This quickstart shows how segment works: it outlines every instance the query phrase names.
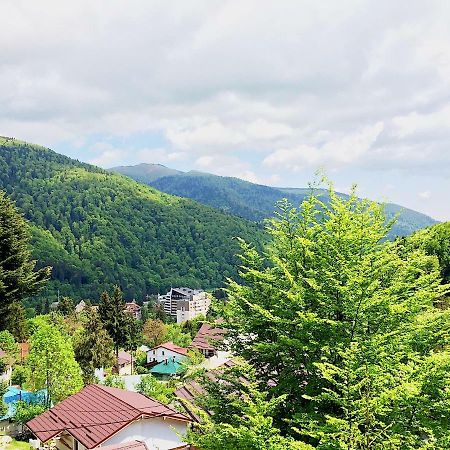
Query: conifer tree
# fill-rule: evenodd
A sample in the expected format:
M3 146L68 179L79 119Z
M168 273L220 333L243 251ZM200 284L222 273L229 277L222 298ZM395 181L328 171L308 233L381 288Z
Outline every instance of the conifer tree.
M43 285L50 275L50 268L45 268L35 271L36 261L31 259L31 253L28 245L29 241L28 227L23 217L17 210L13 202L6 197L4 193L0 191L0 330L5 329L7 325L8 315L10 311L9 307L13 302L22 300L25 297L36 293Z
M10 306L9 311L7 328L13 335L17 342L25 342L27 339L29 334L28 331L28 324L26 318L26 312L24 307L20 303L15 301Z
M101 297L99 307L99 314L102 322L105 328L108 332L114 343L114 349L117 358L120 347L125 345L127 341L128 329L128 323L125 310L125 301L123 300L122 293L119 287L115 285L112 297L105 290Z
M74 345L75 357L83 372L83 380L85 384L94 383L95 368L108 367L113 365L114 360L113 341L104 327L97 312L91 308L86 308L86 321L84 327L78 334L74 336Z

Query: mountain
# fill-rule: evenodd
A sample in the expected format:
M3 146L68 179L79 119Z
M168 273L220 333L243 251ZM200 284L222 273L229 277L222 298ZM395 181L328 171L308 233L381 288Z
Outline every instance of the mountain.
M171 285L185 285L195 288L221 287L225 277L236 275L236 254L239 245L232 237L239 236L255 243L264 239L264 234L256 224L190 200L168 195L118 174L113 174L91 165L74 160L45 148L9 138L0 138L0 188L8 193L31 224L33 253L40 266L53 265L52 280L43 295L54 299L58 290L61 295L97 300L103 290L117 283L121 286L127 298L142 298L147 294L166 291Z
M258 222L273 215L275 202L285 197L294 205L299 205L310 192L310 188L277 188L256 184L232 177L225 177L199 172L179 172L171 175L164 175L159 178L153 178L140 177L139 181L154 187L159 190L170 194L192 199L202 203L246 219ZM399 215L398 219L390 234L391 238L408 235L417 230L438 223L433 219L426 215L410 209L404 208L395 204L389 203L385 205L388 218ZM129 166L126 175L138 181L138 169ZM326 191L322 190L321 194L326 201L327 195ZM115 167L116 172L126 173Z
M172 169L160 164L150 164L142 163L137 165L131 166L120 166L110 169L110 171L122 174L131 178L139 182L147 184L160 178L167 176L171 176L180 174L183 172L173 169Z

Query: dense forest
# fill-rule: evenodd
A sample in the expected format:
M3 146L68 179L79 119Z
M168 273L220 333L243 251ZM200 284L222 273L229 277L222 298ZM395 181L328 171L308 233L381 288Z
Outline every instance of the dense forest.
M176 171L157 164L140 164L135 166L117 167L110 170L129 176L137 181L145 183L159 190L170 194L193 199L203 204L214 207L246 219L259 222L267 218L272 217L275 203L283 198L287 198L293 205L299 205L310 193L310 188L277 188L251 183L237 178L220 176L193 171L185 173ZM389 237L406 236L417 230L437 223L431 218L421 213L389 203L384 206L388 219L400 214L393 228L389 232ZM319 191L323 200L329 201L327 191ZM343 194L338 195L349 198Z
M41 295L53 299L59 293L76 299L85 298L96 300L102 291L116 283L121 286L127 298L141 298L147 294L161 292L173 285L188 285L194 287L211 288L221 286L225 278L236 274L235 254L238 247L232 237L241 236L260 243L264 233L254 224L186 199L182 199L162 193L117 174L113 174L58 154L48 149L4 137L0 141L0 188L10 196L31 224L33 255L38 261L38 267L53 266L52 279Z

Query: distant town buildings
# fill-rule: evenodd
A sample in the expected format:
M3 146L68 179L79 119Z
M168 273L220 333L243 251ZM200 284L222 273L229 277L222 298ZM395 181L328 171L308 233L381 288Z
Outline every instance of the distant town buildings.
M158 296L158 300L164 305L164 310L166 314L176 318L177 323L182 323L188 320L190 320L200 315L206 316L211 303L211 300L203 290L197 290L184 287L179 288L172 288L167 294Z

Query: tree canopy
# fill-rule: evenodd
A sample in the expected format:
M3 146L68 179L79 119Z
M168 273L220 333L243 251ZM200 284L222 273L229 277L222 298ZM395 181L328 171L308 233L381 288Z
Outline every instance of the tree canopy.
M326 204L313 195L296 208L285 202L280 203L276 218L267 223L271 241L263 253L243 241L240 275L243 281L230 281L228 287L229 300L225 308L228 340L234 352L252 364L256 371L260 390L270 392L270 398L282 398L273 415L274 425L282 434L319 449L449 448L450 398L448 387L450 383L450 310L441 307L448 286L442 283L438 260L420 248L405 249L402 244L385 240L389 227L382 206L369 201L358 201L355 190L347 199L337 196L330 187L330 202Z

